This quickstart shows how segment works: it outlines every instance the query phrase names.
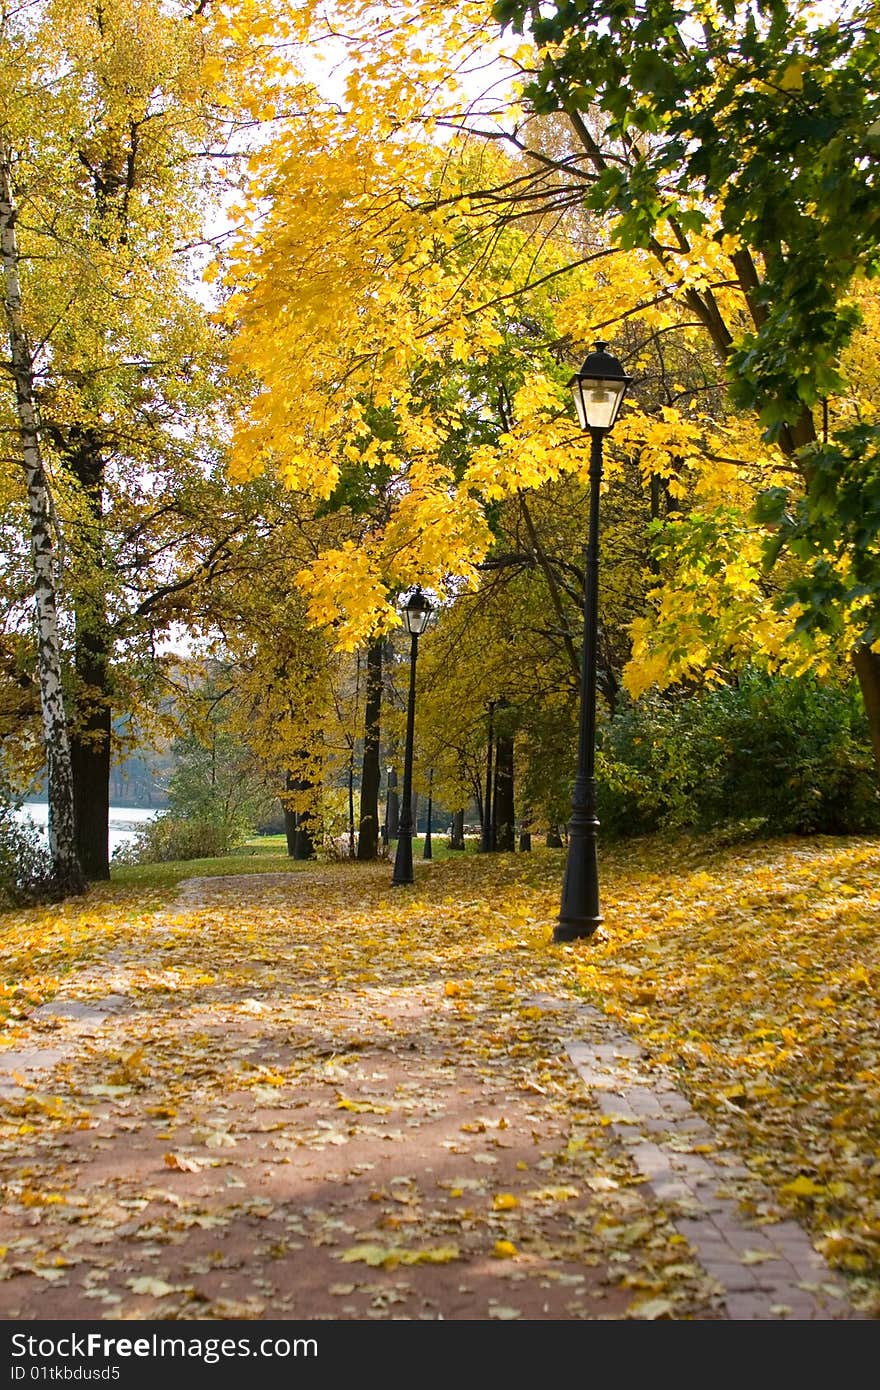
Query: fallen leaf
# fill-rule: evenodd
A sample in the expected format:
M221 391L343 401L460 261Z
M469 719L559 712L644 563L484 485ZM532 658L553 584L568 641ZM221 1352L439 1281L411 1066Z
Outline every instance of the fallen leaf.
M161 1279L148 1276L140 1276L126 1281L126 1287L130 1288L135 1294L159 1298L166 1297L173 1293L182 1292L185 1287L180 1285L172 1285Z
M654 1320L673 1317L675 1310L674 1305L670 1300L663 1298L657 1298L646 1300L637 1300L632 1303L627 1310L627 1317L643 1320Z
M337 1102L337 1108L356 1113L365 1113L386 1114L391 1112L392 1106L377 1104L369 1101L361 1102L341 1097Z
M203 1165L196 1159L170 1152L164 1154L164 1162L165 1166L173 1170L185 1172L193 1172L200 1171Z
M783 1185L781 1190L793 1196L810 1196L823 1195L826 1191L825 1186L804 1175L800 1175L794 1180Z
M517 1248L513 1242L504 1239L500 1239L495 1241L492 1252L493 1257L501 1259L507 1259L516 1257L519 1253Z
M565 1201L577 1198L580 1194L579 1189L573 1186L549 1186L530 1191L527 1195L534 1200L545 1201Z

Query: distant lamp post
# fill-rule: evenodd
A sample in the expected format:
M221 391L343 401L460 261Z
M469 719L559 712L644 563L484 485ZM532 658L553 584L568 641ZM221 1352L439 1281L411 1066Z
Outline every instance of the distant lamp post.
M568 384L573 394L579 422L591 435L589 524L584 583L584 637L581 667L578 758L569 829L569 842L560 914L552 939L558 942L591 936L602 922L599 907L595 762L599 547L599 503L602 474L604 438L617 419L625 392L632 379L626 375L620 362L606 351L606 343L600 342Z
M426 820L426 831L423 852L423 859L428 860L432 859L432 837L433 769L429 769L428 794Z
M433 611L432 606L419 587L415 587L400 610L407 630L411 638L410 671L403 785L398 836L392 882L394 886L414 883L412 849L412 777L416 676L418 640L427 627Z

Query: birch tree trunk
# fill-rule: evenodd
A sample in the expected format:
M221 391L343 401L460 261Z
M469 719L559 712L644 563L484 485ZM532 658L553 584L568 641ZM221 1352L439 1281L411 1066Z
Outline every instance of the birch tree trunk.
M0 255L3 271L4 308L10 349L10 364L15 387L18 430L27 488L38 642L38 674L48 782L48 832L55 891L60 898L82 893L86 886L77 856L70 740L64 704L49 491L41 455L38 412L35 394L33 357L24 325L16 218L8 151L0 144Z

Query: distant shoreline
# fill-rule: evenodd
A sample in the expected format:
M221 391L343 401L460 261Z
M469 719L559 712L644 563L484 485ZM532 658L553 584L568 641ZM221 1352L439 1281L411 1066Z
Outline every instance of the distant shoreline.
M115 849L131 842L141 829L165 808L129 806L114 803L109 807L108 852L112 856ZM32 824L40 834L46 836L48 825L48 805L46 801L33 800L24 802L15 814L17 820Z
M167 804L157 805L147 805L142 803L128 802L113 802L110 809L120 811L141 810L153 813L157 813L168 809ZM34 797L28 797L21 802L21 806L47 806L46 798Z

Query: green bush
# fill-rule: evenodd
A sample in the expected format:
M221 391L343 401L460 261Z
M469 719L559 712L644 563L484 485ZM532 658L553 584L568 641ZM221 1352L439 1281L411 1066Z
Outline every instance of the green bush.
M225 856L240 839L237 827L219 824L210 820L178 817L168 811L146 822L127 845L121 847L113 854L114 862L127 864L158 863Z
M856 686L824 685L812 677L789 679L749 670L734 683L686 697L648 696L626 707L603 728L597 762L600 821L610 834L642 833L661 827L707 829L740 822L766 834L861 833L880 829L880 790L870 748L867 722Z
M46 842L38 829L31 824L21 822L16 818L17 805L4 800L0 804L0 906L17 906L53 899L54 893L51 860Z

